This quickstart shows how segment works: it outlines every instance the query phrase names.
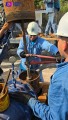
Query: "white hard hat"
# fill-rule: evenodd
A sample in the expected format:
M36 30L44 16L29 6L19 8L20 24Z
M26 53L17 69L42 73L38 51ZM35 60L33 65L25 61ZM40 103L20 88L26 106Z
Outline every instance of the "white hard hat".
M28 24L27 31L29 35L37 35L39 32L39 27L37 23L35 22L31 22Z
M61 19L60 19L57 30L57 35L60 36L68 37L68 12L66 13L65 13Z

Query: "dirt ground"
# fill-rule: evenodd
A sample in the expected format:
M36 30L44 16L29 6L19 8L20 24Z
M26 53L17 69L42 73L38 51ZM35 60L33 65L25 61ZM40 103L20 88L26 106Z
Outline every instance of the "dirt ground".
M56 68L47 68L42 71L43 77L45 82L50 82L50 78L53 73L55 72Z

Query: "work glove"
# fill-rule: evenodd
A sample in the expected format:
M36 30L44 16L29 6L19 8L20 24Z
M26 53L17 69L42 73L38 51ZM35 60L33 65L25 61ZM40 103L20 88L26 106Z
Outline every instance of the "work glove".
M56 63L61 63L61 57L59 51L58 51L55 56L56 58Z
M56 53L57 54L52 56L56 58L56 63L60 63L63 62L63 61L59 52L59 51Z
M9 92L9 96L17 101L22 103L27 104L29 100L31 97L36 98L32 96L27 93L19 92L20 91L16 92L12 92L11 95Z
M56 63L60 63L65 61L65 59L61 57L60 53L58 52L60 51L57 52L55 58L56 56Z
M56 54L56 57L59 57L60 55L59 50Z
M25 52L23 51L20 53L20 57L25 58L26 56Z
M65 59L63 58L57 58L56 63L60 63L65 61Z
M59 50L57 53L52 55L53 57L57 57L56 58L61 56L59 52Z

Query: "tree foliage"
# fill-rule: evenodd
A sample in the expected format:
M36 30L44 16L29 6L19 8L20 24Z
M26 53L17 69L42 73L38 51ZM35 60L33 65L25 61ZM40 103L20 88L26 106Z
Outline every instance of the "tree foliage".
M40 8L43 3L43 0L34 0L35 6L35 8Z
M68 0L60 0L61 10L63 12L68 12Z
M68 10L68 0L60 0L60 7L62 12L67 12ZM35 6L35 8L40 8L43 2L43 0L34 0Z

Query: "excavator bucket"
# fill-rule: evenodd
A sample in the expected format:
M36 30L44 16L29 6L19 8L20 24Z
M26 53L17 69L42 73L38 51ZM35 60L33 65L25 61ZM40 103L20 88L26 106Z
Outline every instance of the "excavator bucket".
M6 1L8 0L3 0L3 3L6 16L7 22L13 21L17 21L22 20L25 22L29 22L35 19L35 11L34 4L34 0L14 0Z

